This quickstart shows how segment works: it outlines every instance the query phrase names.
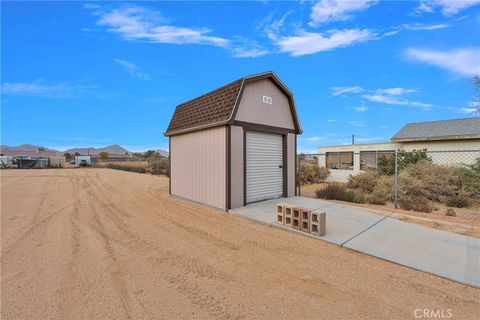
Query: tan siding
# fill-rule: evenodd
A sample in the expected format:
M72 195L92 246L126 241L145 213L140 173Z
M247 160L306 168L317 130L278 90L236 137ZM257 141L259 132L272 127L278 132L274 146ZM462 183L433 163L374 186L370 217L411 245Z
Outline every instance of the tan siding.
M226 207L226 127L223 126L174 136L171 137L171 193L175 195L223 209L227 208Z
M231 128L231 207L233 208L240 207L244 205L244 159L243 152L244 148L243 133L243 127L233 126Z
M275 85L270 79L265 79L250 83L245 86L244 91L239 104L235 120L254 123L285 128L294 129L294 124L290 109L289 101L286 95L279 89ZM272 97L272 105L263 103L263 95Z
M296 159L295 150L295 134L288 134L287 137L287 179L288 183L287 190L287 196L292 197L290 196L295 196L295 163Z

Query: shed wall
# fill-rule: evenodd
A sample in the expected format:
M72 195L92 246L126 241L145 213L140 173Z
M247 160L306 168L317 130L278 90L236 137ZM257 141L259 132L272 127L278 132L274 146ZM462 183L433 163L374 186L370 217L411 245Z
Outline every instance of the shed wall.
M238 108L236 115L235 120L272 126L291 129L295 129L288 98L270 79L265 79L246 84ZM272 98L272 104L263 103L263 96L268 96Z
M295 168L296 156L295 151L296 153L295 142L296 144L295 134L290 134L290 132L287 136L287 179L288 183L287 188L287 197L295 196L295 185L296 175Z
M174 136L170 137L171 177L171 193L175 195L199 202L218 208L226 209L226 126L212 128Z
M244 150L244 137L243 128L239 126L231 126L231 131L230 135L231 139L231 158L231 167L230 165L231 173L231 208L240 207L244 205L244 179L243 175L244 169L244 158L243 154Z

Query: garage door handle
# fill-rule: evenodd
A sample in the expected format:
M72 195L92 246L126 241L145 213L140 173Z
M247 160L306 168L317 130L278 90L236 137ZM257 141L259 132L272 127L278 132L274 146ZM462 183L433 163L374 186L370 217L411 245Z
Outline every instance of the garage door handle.
M277 167L282 168L283 168L283 165L280 165Z

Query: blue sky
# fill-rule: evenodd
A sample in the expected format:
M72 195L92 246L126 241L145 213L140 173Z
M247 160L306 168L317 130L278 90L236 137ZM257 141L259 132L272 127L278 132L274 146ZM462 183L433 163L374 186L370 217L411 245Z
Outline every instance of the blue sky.
M1 144L15 145L28 143L61 149L82 146L101 146L118 143L133 151L154 148L168 149L168 141L163 135L176 105L243 76L273 69L294 93L304 132L299 138L299 151L315 150L317 146L348 143L354 133L358 143L386 141L405 123L472 116L474 90L471 77L480 73L480 8L478 0L454 2L444 0L384 2L369 1L341 2L330 0L314 2L52 2L1 2Z

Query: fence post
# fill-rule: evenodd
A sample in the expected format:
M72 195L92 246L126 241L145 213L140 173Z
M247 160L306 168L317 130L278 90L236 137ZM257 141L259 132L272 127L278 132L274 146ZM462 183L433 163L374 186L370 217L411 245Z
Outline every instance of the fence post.
M397 209L398 205L398 150L396 150L395 153L395 159L394 178L394 208Z
M296 156L297 166L297 174L298 192L298 196L301 196L301 179L300 174L301 170L300 169L301 163L300 156L299 158L297 154Z

